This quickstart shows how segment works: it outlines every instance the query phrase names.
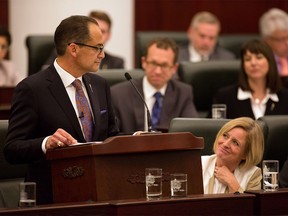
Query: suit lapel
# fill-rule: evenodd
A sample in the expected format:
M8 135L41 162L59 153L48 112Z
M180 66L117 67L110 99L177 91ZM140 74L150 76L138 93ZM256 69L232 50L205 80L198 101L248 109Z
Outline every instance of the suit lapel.
M134 92L133 90L133 97L132 97L134 109L133 109L135 117L137 128L143 128L144 131L144 109L144 105L140 97L135 90ZM139 79L141 80L135 80L134 84L142 95L145 100L145 96L143 90L143 85L142 83L143 79Z
M168 125L170 124L170 120L173 115L175 111L174 110L175 98L177 98L177 94L174 90L173 83L172 85L171 80L169 83L168 81L168 86L167 86L163 102L163 105L161 111L160 121L160 125Z
M67 118L71 123L71 124L77 133L79 138L80 137L83 139L80 141L84 141L84 139L80 125L76 114L72 104L70 100L66 90L61 79L56 71L54 67L52 69L52 73L46 73L49 74L48 80L52 83L48 86L48 87L51 93L65 114Z

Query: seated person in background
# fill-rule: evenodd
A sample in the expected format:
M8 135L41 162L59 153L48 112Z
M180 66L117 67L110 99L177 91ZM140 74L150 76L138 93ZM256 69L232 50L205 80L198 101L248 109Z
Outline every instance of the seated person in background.
M262 178L261 169L255 165L260 163L262 159L264 148L264 139L262 130L259 124L252 119L247 117L242 117L229 121L221 128L216 137L213 149L215 153L214 155L201 157L202 162L203 182L204 194L229 193L233 193L238 192L242 193L246 190L261 190L261 180Z
M279 183L280 183L280 187L283 188L288 188L288 157L284 164L280 172Z
M278 69L280 76L288 76L288 14L284 11L277 8L273 8L268 11L262 15L259 21L260 31L262 37L269 45L272 49L274 53Z
M108 14L102 11L91 11L89 15L89 16L93 18L97 21L102 32L103 38L103 43L105 46L109 40L111 36L111 33L112 21ZM118 69L124 68L124 62L123 58L115 56L109 53L105 50L105 58L101 60L100 69L113 69L120 68ZM55 50L53 50L49 58L43 66L42 69L46 68L47 67L52 63L53 63L57 55Z
M288 93L287 89L281 87L281 83L273 53L268 44L261 40L254 39L249 41L244 44L241 50L241 70L239 76L239 84L231 86L225 87L219 90L214 99L214 103L226 104L227 108L227 118L231 119L244 116L256 119L265 115L283 115L288 114Z
M149 42L146 48L145 54L142 58L142 66L145 72L144 78L137 80L133 80L136 86L144 97L152 116L152 122L153 130L157 130L157 128L168 129L171 119L177 117L197 117L198 115L194 104L193 103L193 95L191 86L174 79L171 79L177 70L178 66L177 62L178 52L178 48L175 42L167 38L158 38ZM137 94L131 83L127 81L115 85L111 87L112 102L113 102L116 116L118 117L120 132L129 133L136 131L147 131L147 121L146 110L141 99Z
M204 11L198 13L193 17L190 25L188 29L187 34L189 41L189 45L186 47L180 47L179 51L179 55L178 62L184 61L188 61L195 62L211 60L231 60L235 59L235 55L233 53L218 46L217 45L218 36L220 32L221 26L220 22L216 16L209 12Z
M21 80L22 79L20 75L16 69L14 63L11 61L6 59L9 47L11 44L11 36L8 30L2 27L0 27L0 86L2 87L6 86L7 87L12 87L17 85Z

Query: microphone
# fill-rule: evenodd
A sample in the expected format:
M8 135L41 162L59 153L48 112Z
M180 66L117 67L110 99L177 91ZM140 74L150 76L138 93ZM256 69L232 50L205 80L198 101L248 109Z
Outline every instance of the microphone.
M152 124L151 115L147 105L143 97L135 85L132 81L131 78L132 80L132 78L128 72L127 72L124 74L126 79L130 82L136 91L137 93L140 97L142 101L145 106L147 113L147 118L148 128L148 132L152 132Z

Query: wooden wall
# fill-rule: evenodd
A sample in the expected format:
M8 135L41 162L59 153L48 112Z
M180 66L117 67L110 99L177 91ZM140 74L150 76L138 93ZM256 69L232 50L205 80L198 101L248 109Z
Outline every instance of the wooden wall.
M215 14L220 20L222 24L222 33L258 33L259 30L258 25L258 19L264 12L273 7L277 7L288 12L288 0L135 0L135 31L186 31L193 15L199 11L206 10Z
M0 25L5 27L8 28L8 0L0 0Z

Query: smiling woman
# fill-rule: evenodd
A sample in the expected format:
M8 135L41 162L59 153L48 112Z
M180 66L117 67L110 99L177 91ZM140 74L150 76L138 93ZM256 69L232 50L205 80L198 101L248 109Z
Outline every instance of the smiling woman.
M258 123L252 119L247 117L240 117L242 118L237 118L230 121L223 126L218 133L215 140L213 149L216 154L209 156L202 156L203 185L205 194L222 193L229 193L242 192L246 190L256 190L261 189L261 178L262 180L261 169L257 165L262 159L264 148L264 139L262 129Z

